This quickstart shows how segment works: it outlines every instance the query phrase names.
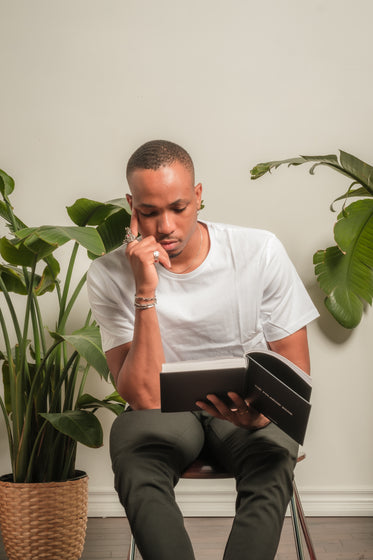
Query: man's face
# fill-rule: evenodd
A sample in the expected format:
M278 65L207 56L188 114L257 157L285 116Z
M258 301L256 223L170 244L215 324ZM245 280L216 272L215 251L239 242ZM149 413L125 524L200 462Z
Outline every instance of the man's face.
M160 243L168 254L170 258L174 258L181 254L189 242L197 227L197 212L201 205L202 184L194 186L192 173L179 162L175 162L173 165L152 170L137 169L130 174L128 181L132 195L126 195L130 206L136 210L139 223L139 231L143 237L151 235Z

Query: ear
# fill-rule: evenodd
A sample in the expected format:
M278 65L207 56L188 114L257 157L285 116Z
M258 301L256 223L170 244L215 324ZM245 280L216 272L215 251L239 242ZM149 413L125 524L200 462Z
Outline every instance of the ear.
M128 194L126 194L126 199L132 211L132 203L133 205L132 195Z
M201 205L202 199L202 185L203 184L199 183L194 187L195 193L197 206L197 210L199 210Z

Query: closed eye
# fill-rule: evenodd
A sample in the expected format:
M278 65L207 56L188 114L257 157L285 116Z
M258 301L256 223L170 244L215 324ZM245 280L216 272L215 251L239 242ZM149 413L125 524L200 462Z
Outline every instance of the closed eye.
M159 214L160 210L156 209L153 210L149 209L148 211L144 211L145 209L144 207L144 210L137 209L137 210L141 216L145 218L149 218L157 216ZM188 208L188 204L187 204L183 206L171 206L170 209L173 213L179 214L183 212Z
M147 213L146 213L139 211L139 214L144 217L152 217L156 216L157 213L154 211Z

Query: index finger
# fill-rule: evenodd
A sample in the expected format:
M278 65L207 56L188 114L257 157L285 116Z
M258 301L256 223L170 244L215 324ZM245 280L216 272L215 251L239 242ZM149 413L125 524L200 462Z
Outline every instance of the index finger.
M229 416L232 412L231 407L229 402L224 400L220 398L214 394L208 394L207 397L208 402L212 404L218 412L219 413L224 417L225 417Z
M236 393L232 392L228 392L228 396L232 401L237 408L240 408L248 406L245 400Z
M137 214L136 209L133 208L132 211L130 224L130 228L132 232L135 237L138 237L139 232L138 229L138 218Z
M222 418L221 414L215 407L212 403L208 404L206 401L196 401L196 405L200 408L206 412L207 412L213 416L220 418Z

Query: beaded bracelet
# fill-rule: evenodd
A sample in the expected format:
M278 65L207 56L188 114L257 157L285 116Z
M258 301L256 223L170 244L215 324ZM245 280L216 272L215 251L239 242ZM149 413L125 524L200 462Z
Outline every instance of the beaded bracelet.
M157 299L156 296L147 298L146 297L138 296L135 293L135 303L138 302L142 301L147 302L152 302L157 303Z
M156 296L152 297L147 297L139 296L135 294L134 304L136 309L143 310L155 307L157 300ZM141 303L141 302L145 302L146 303Z

